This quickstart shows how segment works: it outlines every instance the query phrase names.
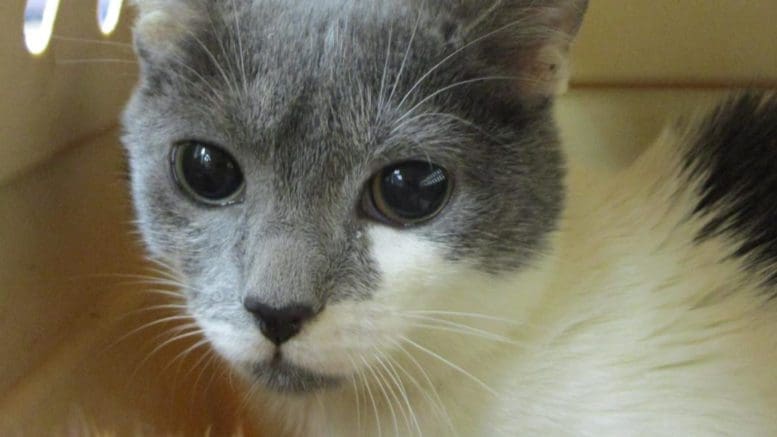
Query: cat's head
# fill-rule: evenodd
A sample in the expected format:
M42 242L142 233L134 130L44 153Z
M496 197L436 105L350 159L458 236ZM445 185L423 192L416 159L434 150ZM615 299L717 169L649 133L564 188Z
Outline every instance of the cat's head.
M141 64L141 81L123 117L139 226L150 254L174 266L184 282L188 307L216 349L236 367L274 390L300 392L337 384L383 357L405 348L440 352L461 342L489 343L462 326L498 315L519 319L538 297L539 267L563 206L563 162L551 113L552 96L566 84L566 53L586 8L586 0L136 0L141 10L134 37ZM456 340L435 344L438 332Z

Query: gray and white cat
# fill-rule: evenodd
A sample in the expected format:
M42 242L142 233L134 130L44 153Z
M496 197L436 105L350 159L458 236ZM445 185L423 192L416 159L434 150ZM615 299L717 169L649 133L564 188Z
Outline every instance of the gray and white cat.
M139 225L151 255L173 266L184 283L188 308L216 350L244 377L255 393L257 419L279 423L288 435L378 435L777 435L777 212L777 97L754 93L740 94L696 122L674 126L629 169L605 181L565 165L551 113L554 95L567 84L566 54L588 3L583 0L137 0L140 12L134 35L143 75L123 119Z

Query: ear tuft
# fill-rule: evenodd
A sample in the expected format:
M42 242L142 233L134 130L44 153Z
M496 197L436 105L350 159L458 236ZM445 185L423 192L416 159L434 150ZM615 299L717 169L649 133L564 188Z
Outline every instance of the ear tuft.
M527 95L550 96L565 92L568 86L569 78L568 54L569 49L579 30L588 4L588 0L495 0L492 7L482 8L482 0L463 0L466 15L473 18L467 29L465 39L470 42L490 34L483 41L483 52L487 63L519 78L519 91Z
M138 16L134 28L134 35L136 47L141 58L146 61L152 62L155 58L169 55L178 47L181 40L192 26L196 16L190 1L180 0L134 0L133 4L138 10Z

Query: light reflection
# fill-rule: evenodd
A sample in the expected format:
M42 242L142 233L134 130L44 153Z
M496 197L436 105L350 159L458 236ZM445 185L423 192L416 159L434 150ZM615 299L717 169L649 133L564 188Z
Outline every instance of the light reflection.
M446 181L446 176L443 170L439 168L437 168L430 174L420 181L419 186L423 188L432 186L437 185Z
M97 9L97 16L99 28L104 35L109 35L115 30L119 22L119 20L123 3L123 0L98 0Z
M23 33L26 47L31 54L38 55L44 53L48 46L53 32L54 23L56 18L59 6L59 0L28 0L25 8Z

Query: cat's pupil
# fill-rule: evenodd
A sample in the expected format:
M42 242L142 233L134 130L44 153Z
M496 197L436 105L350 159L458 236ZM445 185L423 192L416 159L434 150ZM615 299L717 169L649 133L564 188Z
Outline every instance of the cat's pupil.
M187 142L176 146L174 150L173 170L177 181L184 191L198 201L213 205L226 205L240 200L238 196L242 190L244 182L242 173L235 159L227 151L215 146L197 142Z
M446 171L441 167L427 162L415 161L410 161L388 167L383 170L373 184L373 197L376 208L390 220L405 225L415 224L429 219L436 215L444 205L450 193L450 182Z

